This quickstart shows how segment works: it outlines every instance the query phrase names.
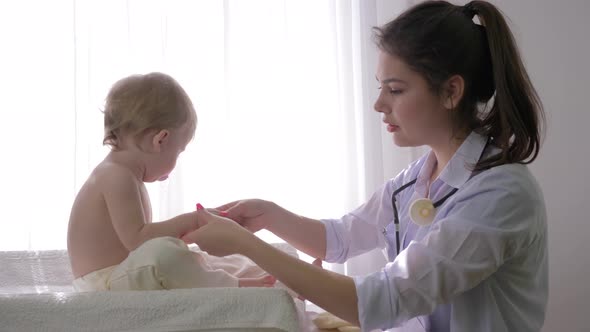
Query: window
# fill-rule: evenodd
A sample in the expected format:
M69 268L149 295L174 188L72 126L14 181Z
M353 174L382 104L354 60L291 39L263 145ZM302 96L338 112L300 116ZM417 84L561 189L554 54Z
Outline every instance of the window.
M338 217L358 204L358 175L355 124L359 115L349 111L355 107L352 80L355 75L352 56L354 19L340 1L259 0L255 1L122 1L60 0L48 1L7 2L0 11L0 29L4 45L0 66L3 96L4 154L0 169L3 175L0 229L0 250L48 249L65 248L68 218L73 199L90 172L109 150L102 146L102 106L110 84L129 74L162 71L174 76L188 92L196 106L199 122L195 139L182 155L177 168L168 181L148 185L156 222L193 209L197 201L210 208L236 199L256 197L268 199L311 217Z

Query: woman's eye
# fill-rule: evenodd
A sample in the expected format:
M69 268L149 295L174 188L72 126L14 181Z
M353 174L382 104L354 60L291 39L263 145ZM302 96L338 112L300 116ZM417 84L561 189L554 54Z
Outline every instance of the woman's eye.
M402 91L404 90L396 89L389 89L389 93L393 95L398 95L404 92ZM382 87L380 86L377 87L378 90L382 90Z

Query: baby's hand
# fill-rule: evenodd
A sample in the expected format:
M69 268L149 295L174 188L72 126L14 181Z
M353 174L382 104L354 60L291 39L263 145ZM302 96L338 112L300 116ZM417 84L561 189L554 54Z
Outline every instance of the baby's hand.
M208 222L203 217L199 217L197 211L204 210L206 210L211 213L213 212L209 211L214 209L206 209L199 203L196 204L196 209L195 211L191 213L195 217L196 221L196 227L192 230L196 230L206 225L207 225Z
M219 210L214 208L205 208L199 203L197 203L196 206L196 211L203 210L204 210L213 215L219 216L227 218L227 213L224 211ZM207 222L205 221L198 222L198 226L197 228L201 227L207 224Z
M257 240L256 236L251 233L232 220L211 214L199 204L198 207L197 216L199 223L199 229L190 232L181 238L186 244L195 243L202 249L212 255L220 257L238 253L241 254L246 250Z

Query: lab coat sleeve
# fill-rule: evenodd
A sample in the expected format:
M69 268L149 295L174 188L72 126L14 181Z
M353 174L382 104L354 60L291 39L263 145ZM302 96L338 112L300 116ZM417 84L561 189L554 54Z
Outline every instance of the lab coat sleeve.
M430 314L438 304L449 302L453 297L474 287L493 273L508 259L527 247L536 239L541 212L538 208L544 204L536 200L538 195L527 193L525 189L511 181L494 178L493 181L480 181L477 190L469 190L459 191L448 214L433 225L428 235L419 242L413 242L382 270L368 276L355 278L358 300L359 319L363 332L378 328L387 329L396 326L416 316Z
M376 248L385 248L385 242L381 232L384 226L393 219L393 214L391 204L392 181L389 181L379 188L366 203L339 219L327 219L321 220L324 224L326 228L326 254L325 261L330 262L343 263L349 258L362 254Z

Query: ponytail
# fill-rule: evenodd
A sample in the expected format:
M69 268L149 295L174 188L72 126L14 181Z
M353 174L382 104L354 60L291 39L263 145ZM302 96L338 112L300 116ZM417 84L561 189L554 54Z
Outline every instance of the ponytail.
M490 55L495 94L492 108L482 117L480 129L482 133L492 137L494 144L501 149L500 153L479 162L476 168L483 169L509 163L519 163L528 164L535 160L539 152L541 140L541 134L545 121L542 104L537 93L534 88L523 64L513 36L505 20L499 10L493 5L484 1L473 1L464 6L466 11L475 13L485 28Z

